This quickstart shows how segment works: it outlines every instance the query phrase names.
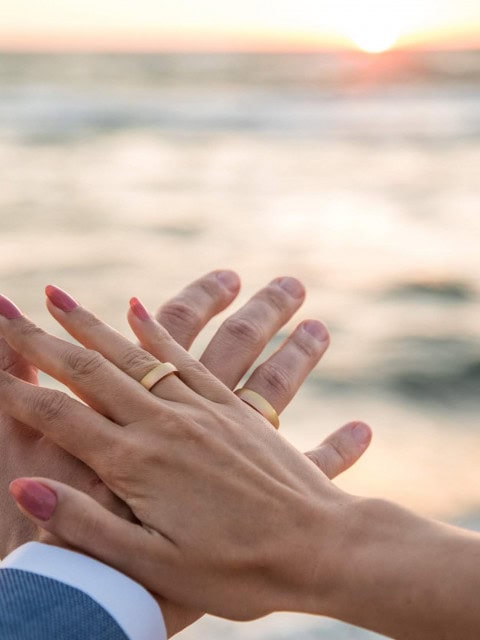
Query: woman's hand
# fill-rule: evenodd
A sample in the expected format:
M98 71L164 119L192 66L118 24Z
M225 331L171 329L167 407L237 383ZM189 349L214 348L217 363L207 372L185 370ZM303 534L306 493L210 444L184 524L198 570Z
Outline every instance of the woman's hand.
M161 381L150 394L138 383L157 362L155 357L130 343L77 305L68 311L52 310L58 316L63 313L63 326L84 327L82 340L89 343L88 351L47 335L21 315L0 318L0 329L8 343L25 358L63 382L91 406L87 406L58 391L36 388L4 373L0 378L0 400L6 412L28 425L34 427L96 471L105 484L129 506L141 525L120 519L88 497L64 485L54 484L60 507L48 521L37 518L36 523L54 532L55 523L64 522L65 530L55 531L68 541L118 568L171 601L233 618L252 618L279 608L292 608L305 572L313 571L309 553L299 559L293 520L298 531L324 529L324 555L318 561L326 571L340 532L331 526L330 514L341 508L346 499L313 464L282 439L269 424L181 348L137 303L129 318L134 332L157 358L175 363L180 372ZM13 485L18 499L27 505L30 483ZM367 444L370 432L359 424L355 428ZM79 507L83 516L61 520L64 508L79 516ZM310 334L311 344L320 341ZM326 592L333 586L326 580Z
M21 516L10 500L6 488L11 480L21 475L45 475L72 485L88 493L115 513L132 518L130 510L107 489L94 472L36 431L20 425L0 411L0 448L7 453L0 475L0 482L5 491L0 491L0 505L2 516L0 523L0 559L18 546L37 537L36 528ZM256 358L276 332L296 311L304 300L304 290L301 284L292 278L279 278L256 294L244 307L228 318L202 355L202 361L222 382L234 386L245 370L252 366ZM206 275L191 284L158 309L157 319L178 343L188 348L208 322L232 303L240 290L240 280L233 271L216 271ZM270 399L280 412L292 399L305 376L316 363L321 354L320 350L306 358L299 339L288 372L288 388L279 387L277 380L283 373L278 370L282 357L257 369L253 387ZM9 347L5 340L0 340L0 369L33 384L38 384L36 368ZM361 453L352 439L340 438L340 450L345 453L345 461L335 457L333 451L325 460L332 468L330 473L337 474ZM257 333L257 340L252 340L253 333Z
M0 525L0 558L24 543L37 537L36 528L21 516L11 501L6 490L11 480L22 475L47 475L52 478L72 485L92 496L117 514L132 518L130 510L107 489L92 470L36 431L17 423L0 411L0 449L6 453L0 474L0 507L2 514ZM201 360L223 382L232 386L237 384L245 369L250 368L261 351L278 330L296 311L304 299L304 290L299 282L289 277L275 281L260 291L241 309L229 317L207 347ZM241 285L238 276L229 270L209 273L188 286L173 298L161 306L157 313L157 319L177 342L187 349L211 319L233 302ZM287 351L256 369L252 386L272 402L279 412L290 402L305 376L318 360L323 349L306 356L301 332L295 333ZM325 447L320 450L326 472L337 475L363 452L347 434L342 437L336 435L333 442L344 458L336 457L334 448ZM36 368L13 350L4 340L0 340L0 369L33 384L38 384ZM287 373L282 367L283 354L291 354ZM283 386L277 382L280 377L287 381ZM254 333L258 339L251 340Z

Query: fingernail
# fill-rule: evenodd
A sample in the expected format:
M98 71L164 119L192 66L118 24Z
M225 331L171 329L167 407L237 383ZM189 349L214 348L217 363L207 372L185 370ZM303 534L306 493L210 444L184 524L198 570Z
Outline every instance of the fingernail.
M150 318L150 314L141 302L136 297L132 297L130 301L130 306L132 310L136 317L142 321L146 321Z
M303 323L303 329L317 340L321 342L328 340L329 336L328 330L325 325L320 322L314 320L310 320Z
M2 295L0 295L0 315L1 315L8 319L15 319L21 317L22 313L9 299Z
M53 514L57 505L57 495L49 488L34 480L21 478L10 483L9 490L12 496L18 504L30 514L39 519L45 521L49 519Z
M240 285L240 281L238 276L235 272L231 271L221 271L216 273L217 278L225 288L227 288L231 293L235 292L239 289Z
M279 286L291 296L296 299L303 298L305 294L305 290L303 286L299 281L294 278L285 277L274 280Z
M363 423L357 423L353 429L352 432L353 439L360 445L366 445L370 440L371 436L371 432L368 426Z
M48 285L45 290L47 296L54 306L67 313L70 312L79 306L77 302L70 296L66 292L59 288L52 285Z

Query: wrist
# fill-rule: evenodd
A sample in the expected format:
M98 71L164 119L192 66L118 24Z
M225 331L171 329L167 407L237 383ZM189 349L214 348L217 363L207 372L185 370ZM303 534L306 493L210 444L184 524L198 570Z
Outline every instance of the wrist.
M280 535L275 546L278 551L274 553L274 561L276 572L276 590L273 610L285 610L323 615L334 617L334 612L338 609L347 576L345 568L347 557L355 545L363 516L361 506L362 500L344 492L331 485L326 493L324 486L322 493L318 493L290 508L292 526L286 531L288 542Z
M373 607L384 594L383 590L394 584L398 558L401 563L402 545L408 546L417 535L415 525L417 518L403 509L385 500L361 498L347 494L337 490L326 504L324 499L313 507L312 525L305 537L301 558L296 558L296 568L302 576L301 588L297 584L293 610L331 617L361 626L365 607L371 602Z
M389 501L373 499L355 499L348 507L349 517L343 519L344 527L343 535L339 533L337 550L333 551L335 578L331 583L333 589L323 594L317 589L317 597L310 612L318 613L395 638L406 637L416 640L427 640L439 638L477 638L479 617L476 596L478 592L480 559L480 538L475 534L470 534L419 516ZM472 636L471 629L477 630Z
M316 530L314 534L312 548L316 545L317 553L316 564L313 564L305 584L307 608L303 608L304 612L345 620L345 614L350 605L350 599L357 585L357 574L355 567L362 550L370 536L370 531L372 526L371 513L372 508L371 501L336 490L334 501L329 507L327 521L322 523L317 519ZM316 560L314 555L311 560Z
M329 593L329 597L324 603L317 597L312 613L320 613L355 625L386 632L383 626L383 615L378 613L386 599L407 601L411 593L413 576L405 575L400 579L405 563L411 562L415 563L415 559L410 557L412 549L416 549L420 539L428 539L431 523L395 504L383 499L365 498L353 498L343 514L341 531L337 530L333 570L334 574L333 587Z

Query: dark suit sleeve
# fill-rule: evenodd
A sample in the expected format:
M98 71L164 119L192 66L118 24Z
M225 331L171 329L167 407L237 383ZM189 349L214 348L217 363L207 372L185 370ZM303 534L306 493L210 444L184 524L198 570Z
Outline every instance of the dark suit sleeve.
M84 592L56 580L22 570L3 568L0 572L0 640L129 640L123 630L104 608Z

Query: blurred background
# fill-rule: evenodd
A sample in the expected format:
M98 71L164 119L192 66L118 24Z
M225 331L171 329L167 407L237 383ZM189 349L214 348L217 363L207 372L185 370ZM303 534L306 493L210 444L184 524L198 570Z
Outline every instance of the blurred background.
M124 332L128 297L138 295L152 308L206 271L227 266L239 272L245 285L237 305L277 275L294 275L306 283L309 298L297 319L279 335L274 348L302 317L324 318L332 332L332 348L283 417L283 432L298 448L311 448L333 429L354 417L368 421L376 433L370 452L338 484L357 494L389 497L423 513L480 529L480 319L480 3L473 0L315 0L242 0L165 0L161 3L145 0L46 0L34 6L27 0L1 0L0 49L0 268L2 292L16 300L29 315L61 336L43 309L43 286L49 282L61 286ZM182 634L181 639L285 640L319 638L345 640L379 637L335 622L289 614L280 614L246 625L207 618ZM221 321L218 317L194 346L197 355Z

